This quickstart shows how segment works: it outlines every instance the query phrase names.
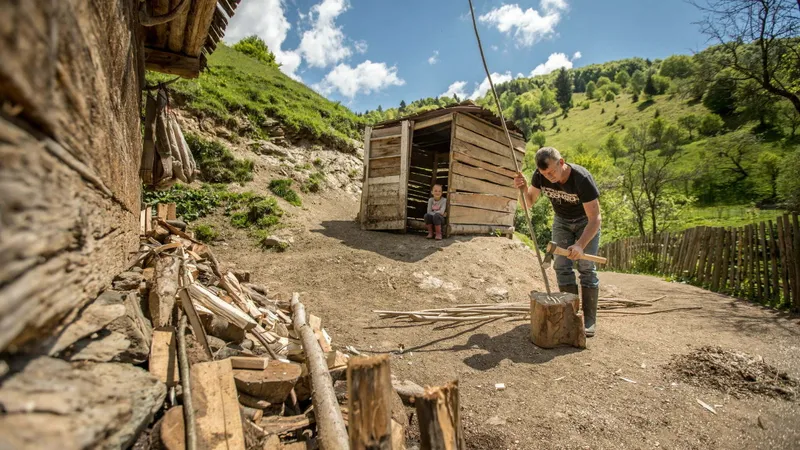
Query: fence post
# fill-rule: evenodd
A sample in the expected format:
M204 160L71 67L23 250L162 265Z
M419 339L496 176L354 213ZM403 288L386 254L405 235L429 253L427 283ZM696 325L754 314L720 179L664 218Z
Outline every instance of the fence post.
M780 274L782 285L784 300L790 304L792 304L790 296L790 285L788 275L788 264L786 250L786 245L785 243L786 239L783 221L783 217L779 216L776 219L777 224L778 242L778 255L780 258L781 267L780 268Z
M761 261L763 261L763 269L761 273L761 278L763 285L764 298L769 299L772 297L771 292L771 286L769 274L769 260L766 237L765 236L765 224L763 221L759 223L759 234L761 249Z

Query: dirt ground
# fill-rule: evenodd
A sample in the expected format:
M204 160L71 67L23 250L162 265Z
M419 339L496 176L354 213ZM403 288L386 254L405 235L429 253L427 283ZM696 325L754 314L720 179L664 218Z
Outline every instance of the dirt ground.
M672 448L779 449L800 448L800 400L794 387L794 399L758 395L733 395L701 383L692 384L669 366L673 358L709 345L747 354L796 379L800 378L800 318L685 285L641 275L601 273L601 296L616 296L638 301L664 296L657 308L700 305L703 309L651 315L625 316L600 313L597 336L588 340L588 349L539 349L529 341L529 319L501 320L483 324L421 325L378 319L373 309L409 310L488 301L487 288L508 289L509 301L527 301L530 290L544 290L534 253L518 242L496 237L461 237L433 243L417 235L361 231L354 221L359 203L353 194L331 193L313 198L304 197L304 208L290 208L289 227L281 232L294 238L294 244L286 253L264 253L243 232L223 225L225 219L217 218L224 240L213 245L220 259L252 272L254 280L285 296L296 290L311 312L320 315L336 346L351 345L365 352L392 352L392 374L425 385L459 379L463 419L468 449L594 448ZM506 390L495 390L495 383L505 383ZM698 400L715 409L716 415L704 408Z

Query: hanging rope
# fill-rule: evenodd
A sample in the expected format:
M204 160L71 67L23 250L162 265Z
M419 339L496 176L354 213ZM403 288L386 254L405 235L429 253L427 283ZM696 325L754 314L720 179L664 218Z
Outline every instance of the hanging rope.
M483 65L495 102L508 143L511 154L511 158L518 173L522 173L516 158L515 151L497 93L494 86L484 53L477 26L472 0L468 0L472 19L473 27ZM532 223L528 210L527 197L524 186L520 190L524 212L531 238L533 242L536 255L541 270L547 293L550 296L551 290L548 278L545 270L535 234L535 230Z

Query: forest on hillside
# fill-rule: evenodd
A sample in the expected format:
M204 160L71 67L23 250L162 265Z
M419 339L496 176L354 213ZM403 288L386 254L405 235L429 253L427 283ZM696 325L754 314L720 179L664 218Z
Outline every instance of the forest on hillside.
M687 208L723 205L749 205L766 209L800 209L800 84L800 10L794 1L749 2L744 0L709 0L702 7L705 17L700 27L716 44L692 55L674 55L661 60L634 58L570 69L562 69L543 76L516 79L496 86L504 116L524 131L528 144L525 172L533 171L532 156L536 149L546 145L556 146L568 161L587 166L603 189L604 241L628 235L653 235L663 230L680 229ZM362 114L368 123L374 123L454 104L459 98L438 97L402 103L396 108L379 108ZM475 102L496 112L494 99L490 91ZM539 202L534 212L543 220L550 214L548 205Z

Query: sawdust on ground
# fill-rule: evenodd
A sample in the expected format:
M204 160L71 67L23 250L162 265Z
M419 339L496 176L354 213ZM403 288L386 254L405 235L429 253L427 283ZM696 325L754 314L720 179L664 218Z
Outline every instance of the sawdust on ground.
M800 402L762 395L740 396L729 390L690 381L670 368L671 361L711 345L762 358L778 371L796 379L800 376L800 321L798 317L770 310L694 287L647 276L601 272L601 295L644 301L665 295L658 308L701 305L703 309L642 316L599 314L598 333L585 350L566 348L547 350L536 348L529 340L530 327L528 319L506 319L478 324L417 324L378 319L372 310L411 310L487 301L487 290L493 286L508 290L509 301L527 301L530 290L544 290L534 253L512 240L494 237L460 237L433 243L418 235L362 231L354 221L360 202L354 194L329 192L319 196L304 196L304 208L287 207L289 226L281 232L295 240L286 253L266 253L256 248L245 232L227 226L225 217L209 219L220 227L224 241L213 245L219 259L252 271L254 280L287 299L292 291L297 291L309 310L323 318L323 325L333 338L334 346L351 345L367 353L391 353L393 375L424 385L435 385L459 378L464 432L470 449L597 448L674 448L779 449L798 448L800 437ZM698 404L698 399L715 408L716 416ZM505 390L495 390L495 383L505 383Z

